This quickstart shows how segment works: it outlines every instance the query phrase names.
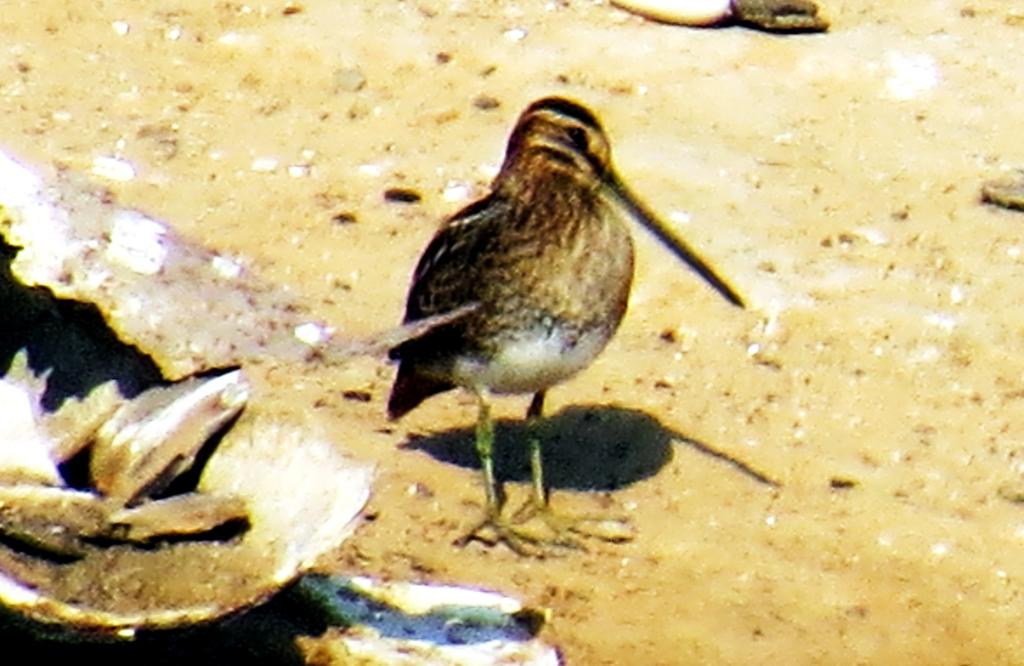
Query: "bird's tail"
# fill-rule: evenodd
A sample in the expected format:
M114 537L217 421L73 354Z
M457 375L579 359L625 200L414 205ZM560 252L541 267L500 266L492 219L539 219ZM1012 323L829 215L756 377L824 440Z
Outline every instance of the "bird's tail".
M415 408L426 399L439 393L456 388L452 383L424 375L416 371L415 367L407 362L402 362L399 366L397 374L388 400L387 409L389 419L396 420Z

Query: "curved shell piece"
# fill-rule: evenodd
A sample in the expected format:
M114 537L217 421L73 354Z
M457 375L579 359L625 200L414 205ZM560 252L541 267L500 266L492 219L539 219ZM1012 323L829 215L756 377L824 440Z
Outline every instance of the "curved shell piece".
M0 235L19 250L10 270L25 286L43 286L61 298L94 304L120 339L144 351L155 361L166 379L177 380L214 367L231 367L263 354L290 359L304 359L312 349L287 332L311 321L306 309L282 289L259 280L230 259L185 241L163 222L139 212L115 205L98 189L70 172L46 173L44 178L0 150Z
M248 399L250 385L240 369L212 378L189 379L170 386L150 389L122 407L98 431L91 459L91 475L96 488L106 496L125 503L135 500L142 491L153 489L153 484L188 468L209 438L240 411Z
M381 581L360 577L346 578L311 575L303 578L295 587L306 608L335 626L320 636L303 641L305 650L316 655L315 663L338 665L356 662L370 666L422 666L426 664L444 664L450 666L477 666L485 664L518 664L524 666L557 666L561 663L557 651L536 637L550 615L548 610L524 607L517 600L484 590L452 586Z
M229 511L244 503L250 526L242 535L226 541L211 539L176 539L157 548L136 546L132 543L105 544L79 543L71 561L30 554L0 545L0 603L36 623L38 632L88 636L92 634L129 636L139 629L168 628L207 621L257 603L269 597L327 553L336 550L354 528L357 516L368 498L373 468L349 459L308 419L300 424L277 418L243 416L224 438L208 462L197 487L201 495L223 498L221 508ZM51 489L65 495L74 491ZM52 544L54 550L66 544ZM84 497L86 508L93 505Z
M731 0L611 0L613 4L634 13L659 21L670 23L693 26L704 26L713 25L729 18L732 14Z
M28 347L29 353L16 355L0 389L12 381L27 438L0 457L0 507L0 614L11 613L37 633L73 638L131 636L136 630L190 626L263 602L347 539L369 495L373 468L344 456L338 442L328 438L314 413L259 416L259 397L249 401L250 385L240 371L182 381L166 388L144 388L266 355L295 362L308 359L312 348L289 333L309 320L287 290L266 284L215 253L182 240L167 226L142 214L119 208L69 172L41 177L0 151L0 235L3 247L0 292L7 314L34 337L7 340L12 349ZM174 485L172 496L154 501L147 490L190 465L192 473ZM249 402L247 408L195 467L196 453ZM365 350L339 342L328 348L334 358ZM56 306L59 298L82 304L71 318ZM93 442L91 470L82 469L85 458L77 453ZM97 492L76 489L89 484L87 472L95 473Z
M2 441L0 445L0 483L32 482L52 486L60 485L61 481L57 468L50 455L48 442L41 435L36 427L33 406L28 396L20 387L6 380L0 380L0 403L3 407L3 417L5 422L0 430Z
M983 202L1013 210L1024 211L1024 172L1020 172L1014 176L985 182L982 186L981 195Z

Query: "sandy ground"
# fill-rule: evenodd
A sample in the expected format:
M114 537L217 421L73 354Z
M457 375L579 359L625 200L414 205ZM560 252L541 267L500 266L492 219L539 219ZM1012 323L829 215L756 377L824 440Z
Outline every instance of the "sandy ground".
M618 168L636 191L667 218L750 300L746 312L722 302L638 229L638 275L626 321L608 350L591 368L548 395L554 425L549 467L558 507L627 513L638 528L637 540L544 560L524 559L504 549L451 545L478 518L482 496L470 444L474 405L456 392L433 399L396 425L385 421L383 405L394 368L372 358L341 367L268 363L257 369L277 410L320 413L351 452L380 466L369 520L328 567L354 573L476 585L509 593L554 613L546 635L572 664L1024 663L1018 632L1024 582L1021 460L1024 456L1023 216L978 204L980 182L1024 165L1024 8L999 0L824 4L834 28L828 35L780 37L740 29L696 30L647 22L598 2L500 3L484 2L90 2L13 0L0 12L0 142L27 160L89 172L105 156L134 164L135 177L122 181L97 173L122 202L164 218L188 237L244 261L251 270L294 291L316 314L347 334L364 335L398 322L413 263L440 219L486 191L514 119L529 101L552 92L577 98L597 111L612 136ZM515 502L527 491L516 420L526 399L508 398L495 407L504 420L500 471ZM418 203L388 203L382 193L395 186L420 192Z

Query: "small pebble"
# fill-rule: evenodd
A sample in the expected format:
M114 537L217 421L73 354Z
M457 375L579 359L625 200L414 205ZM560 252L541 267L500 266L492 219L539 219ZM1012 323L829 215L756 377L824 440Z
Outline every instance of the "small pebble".
M250 167L252 171L263 173L270 173L275 171L278 166L278 159L271 157L260 157L253 160Z
M471 190L469 185L465 183L456 181L450 181L446 185L442 195L444 201L452 203L464 201L469 198Z
M906 101L914 99L938 86L941 76L938 64L930 55L922 53L905 53L897 51L891 51L885 54L885 63L890 75L886 78L885 86L890 97L898 101Z
M689 224L692 220L692 215L686 211L674 210L669 213L669 220L676 224Z
M983 184L981 190L981 202L1013 210L1024 211L1024 172L1018 172L1015 176L1004 179L989 181Z
M215 271L223 277L233 279L239 277L242 271L241 264L229 258L219 255L215 255L211 260L211 264Z
M120 210L115 214L108 247L105 253L108 259L142 275L155 275L160 271L167 257L169 250L165 237L168 230L164 225L138 212L129 210Z
M371 177L377 177L383 174L385 168L381 165L372 163L358 165L358 171L361 175Z
M242 33L234 31L228 31L217 38L216 42L224 46L240 48L253 48L259 45L262 40L259 36L251 33Z
M339 69L334 73L334 79L336 91L341 92L357 92L366 86L367 81L360 67L356 66L352 66Z
M422 198L420 194L414 190L406 188L396 188L386 189L383 195L385 201L392 203L400 203L407 204L418 203Z
M309 322L295 327L293 334L296 339L310 346L317 346L329 337L329 333L326 328L317 323Z
M478 95L473 101L473 106L481 110L492 110L500 107L501 103L497 98L489 95Z
M432 490L424 484L418 482L410 484L407 488L407 495L411 497L431 498L435 495Z
M741 25L770 32L789 33L823 32L828 30L830 24L819 13L817 5L811 0L732 0L733 20Z
M136 172L134 166L129 162L120 158L104 156L94 158L91 170L93 174L101 177L120 182L124 182L129 181L135 178Z
M357 390L346 390L342 392L342 397L346 400L365 403L371 402L372 395L369 391Z

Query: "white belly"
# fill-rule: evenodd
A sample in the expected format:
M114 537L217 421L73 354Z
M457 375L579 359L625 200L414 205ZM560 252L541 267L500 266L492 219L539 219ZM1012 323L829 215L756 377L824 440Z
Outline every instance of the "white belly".
M562 330L556 327L552 330L539 329L519 335L515 340L504 343L499 354L487 361L476 358L458 358L454 364L453 378L457 384L498 393L514 394L533 393L546 389L569 378L587 366L604 348L611 336L611 331L599 330L588 332L574 341L566 339Z

